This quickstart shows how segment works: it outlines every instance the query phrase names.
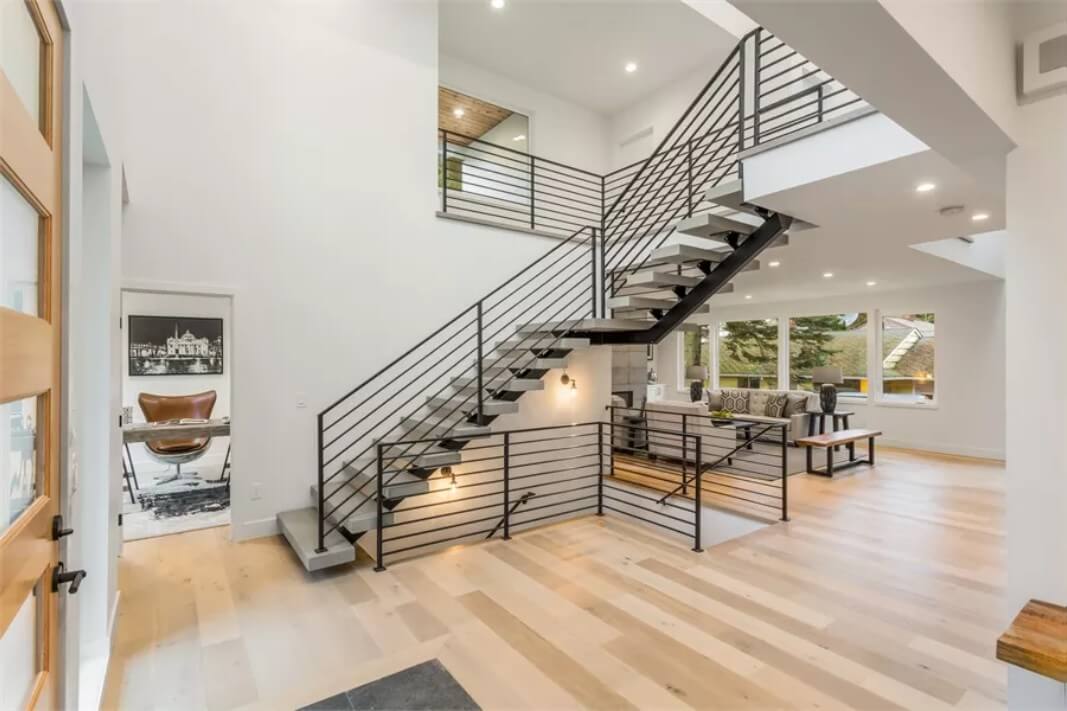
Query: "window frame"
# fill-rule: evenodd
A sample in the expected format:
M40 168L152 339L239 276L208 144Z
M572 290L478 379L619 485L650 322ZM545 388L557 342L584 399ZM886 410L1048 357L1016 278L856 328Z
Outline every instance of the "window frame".
M935 410L939 408L939 399L940 389L938 385L941 374L941 358L937 357L935 349L933 373L934 378L934 397L929 400L899 400L891 397L887 398L884 392L884 373L882 365L883 359L877 356L882 353L884 344L883 329L883 317L899 314L903 312L926 313L934 313L935 336L936 338L937 316L938 311L934 309L893 309L888 311L883 309L876 309L871 312L877 319L876 345L873 356L877 369L877 383L872 383L872 388L876 387L874 401L877 405L892 408L927 410Z

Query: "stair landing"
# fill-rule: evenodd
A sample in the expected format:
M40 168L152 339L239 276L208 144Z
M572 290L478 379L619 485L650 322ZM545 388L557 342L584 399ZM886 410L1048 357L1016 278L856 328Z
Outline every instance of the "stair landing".
M339 532L335 531L326 536L326 551L317 552L317 511L315 506L278 513L277 518L280 530L300 559L306 569L311 572L342 564L353 562L357 556L355 546L347 541Z

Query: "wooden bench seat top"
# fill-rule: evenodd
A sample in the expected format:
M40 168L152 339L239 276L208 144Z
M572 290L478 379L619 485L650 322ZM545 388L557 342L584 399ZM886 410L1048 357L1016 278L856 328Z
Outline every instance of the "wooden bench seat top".
M1061 682L1067 683L1067 607L1032 599L1013 621L1011 626L997 642L997 658Z
M800 438L795 441L798 446L824 448L850 443L882 435L881 431L862 429L848 429L829 433Z

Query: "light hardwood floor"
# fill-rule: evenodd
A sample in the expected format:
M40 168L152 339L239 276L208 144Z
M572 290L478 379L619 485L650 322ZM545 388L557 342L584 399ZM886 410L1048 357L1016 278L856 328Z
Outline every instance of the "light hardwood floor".
M1003 610L1003 468L997 464L884 449L876 468L833 481L802 475L791 477L792 523L778 524L696 555L687 544L616 517L586 518L524 533L511 540L472 545L400 563L376 574L365 564L331 574L307 575L280 537L232 544L224 527L127 544L120 571L121 603L105 708L295 708L436 656L484 709L641 708L981 709L1003 707L1006 671L993 657L995 639L1009 622Z

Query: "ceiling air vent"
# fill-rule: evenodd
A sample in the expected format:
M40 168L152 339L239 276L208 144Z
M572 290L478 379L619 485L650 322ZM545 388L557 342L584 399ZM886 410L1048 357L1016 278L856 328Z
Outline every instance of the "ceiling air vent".
M1030 33L1023 41L1021 60L1021 82L1022 98L1029 100L1036 100L1060 91L1067 90L1067 21Z

